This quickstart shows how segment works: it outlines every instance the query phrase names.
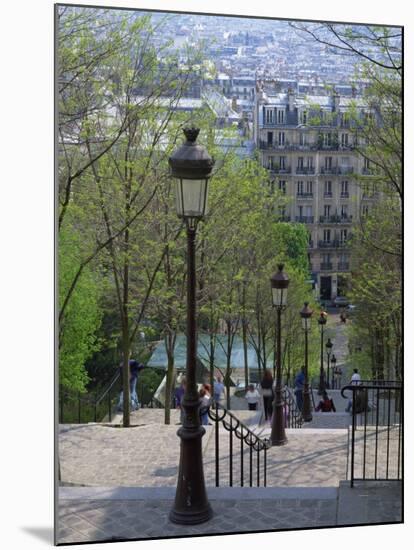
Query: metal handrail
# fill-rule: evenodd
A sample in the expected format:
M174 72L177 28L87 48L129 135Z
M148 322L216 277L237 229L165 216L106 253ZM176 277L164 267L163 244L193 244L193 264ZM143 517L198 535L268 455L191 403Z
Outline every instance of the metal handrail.
M288 406L289 414L286 419L286 428L301 428L303 423L302 413L297 405L296 399L294 397L291 390L288 386L284 386L282 394L283 400L283 404Z
M219 433L219 423L221 422L225 430L229 432L229 486L233 487L234 461L234 447L233 434L240 442L240 486L244 487L244 444L249 450L249 486L253 487L253 452L256 451L256 485L260 487L260 454L263 450L263 486L266 487L267 481L267 451L271 446L270 440L266 438L262 439L225 407L214 401L212 406L208 408L208 417L215 422L215 483L216 487L220 486L220 456ZM202 409L199 413L203 413Z

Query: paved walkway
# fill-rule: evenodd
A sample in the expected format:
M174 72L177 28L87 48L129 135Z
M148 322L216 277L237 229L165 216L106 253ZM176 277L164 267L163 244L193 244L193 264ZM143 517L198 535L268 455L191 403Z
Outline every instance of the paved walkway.
M348 483L343 483L337 488L208 488L208 496L214 515L210 521L196 526L183 526L172 524L168 518L175 494L175 488L152 489L120 488L60 488L59 499L58 543L157 538L162 537L178 537L205 534L286 530L301 527L321 527L390 522L402 522L401 503L401 487L399 483L389 484L364 484L351 489Z
M179 439L176 434L178 426L168 426L156 424L149 424L127 429L122 429L109 426L92 425L66 425L60 427L59 452L62 482L90 486L126 486L155 487L175 486L176 482L179 453ZM347 430L287 430L289 440L289 444L282 447L272 447L267 454L268 471L267 486L339 486L339 481L346 478ZM213 426L206 426L206 433L203 439L203 454L207 486L215 484L215 471ZM221 426L220 431L220 474L223 480L229 480L229 433ZM236 485L240 483L240 442L234 438L234 450L233 471ZM270 427L266 427L263 434L266 438L270 433ZM256 453L254 453L254 469L256 466ZM247 471L247 458L244 466ZM249 452L246 447L245 455Z

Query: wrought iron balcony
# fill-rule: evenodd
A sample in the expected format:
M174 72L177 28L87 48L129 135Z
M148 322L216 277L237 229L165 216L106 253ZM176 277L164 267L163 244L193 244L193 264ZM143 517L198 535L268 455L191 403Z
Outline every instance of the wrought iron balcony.
M298 192L296 196L297 199L309 199L313 198L313 194L312 192L302 193Z
M320 173L323 174L327 174L332 175L339 174L339 167L337 166L333 166L329 167L321 167L320 169Z
M315 167L311 166L313 167L297 167L296 170L296 174L302 174L304 175L315 174Z
M343 192L341 192L340 197L341 198L349 198L349 192L347 191Z
M348 224L352 223L352 216L330 215L332 216L320 216L320 223L325 224Z
M289 222L291 221L291 217L289 216L279 216L278 219L279 221L284 222Z
M324 192L324 198L332 198L333 194L332 196L332 192Z
M333 267L332 263L321 263L320 266L320 270L323 271L329 271L333 269Z
M259 141L259 148L263 150L280 150L285 149L289 147L289 143L287 142L281 144L274 142Z
M314 217L312 216L296 216L295 219L296 222L303 223L313 223L314 221Z
M338 271L349 271L349 262L338 262Z
M281 167L276 166L274 167L270 167L271 172L277 174L290 174L292 171L291 167L285 167L281 168Z

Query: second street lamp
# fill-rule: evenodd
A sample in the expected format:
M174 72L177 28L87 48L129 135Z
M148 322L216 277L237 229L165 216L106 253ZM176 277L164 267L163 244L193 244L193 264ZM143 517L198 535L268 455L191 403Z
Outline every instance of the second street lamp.
M328 340L325 346L326 347L327 355L327 386L328 388L332 387L332 383L330 381L330 358L333 345L329 337ZM333 381L333 376L332 379Z
M334 354L333 353L331 358L332 370L332 385L334 385L334 374L335 376L335 386L339 386L337 376L338 372L337 374L336 364L337 360ZM338 389L337 387L336 389Z
M285 424L283 407L282 390L281 348L281 312L286 309L287 303L287 294L289 283L289 278L283 271L283 264L278 264L278 271L271 278L272 301L277 313L277 331L276 354L276 379L275 398L273 404L273 410L271 436L272 445L284 445L287 441L285 430Z
M185 220L187 233L187 350L186 373L186 388L182 401L184 416L182 426L177 433L181 440L178 478L175 501L169 516L172 522L182 524L199 524L210 519L213 513L207 498L202 461L202 440L205 430L201 425L199 415L200 401L196 383L196 364L197 350L196 317L195 241L197 224L207 212L207 198L208 182L215 163L203 146L195 143L200 129L194 128L187 128L183 130L187 141L173 153L169 160L172 176L177 179L176 202L177 215Z
M304 306L300 312L300 315L302 319L302 327L304 331L305 339L305 379L304 383L303 404L302 412L303 420L306 422L312 421L312 415L310 401L309 383L308 372L308 334L310 330L311 326L311 317L314 311L309 307L308 302L304 302Z
M320 353L320 372L319 383L318 394L321 395L324 391L326 386L325 379L323 361L324 354L323 350L324 336L324 328L327 322L327 315L325 311L321 311L320 316L318 320L319 328L320 326L321 341L320 346L321 344Z

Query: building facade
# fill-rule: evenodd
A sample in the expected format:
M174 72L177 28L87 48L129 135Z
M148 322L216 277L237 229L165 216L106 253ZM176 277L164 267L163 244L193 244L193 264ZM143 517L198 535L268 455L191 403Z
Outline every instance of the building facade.
M287 196L286 206L279 212L281 220L304 223L309 231L308 253L310 273L322 300L332 300L344 294L346 287L346 274L350 272L350 262L349 239L352 234L352 227L369 209L375 197L356 180L356 174L368 175L370 170L366 160L355 151L354 137L350 127L349 111L352 103L363 114L363 104L360 98L343 97L334 91L329 95L301 95L291 90L285 93L274 92L263 83L258 83L256 90L254 121L254 138L263 166L269 170L271 185Z

